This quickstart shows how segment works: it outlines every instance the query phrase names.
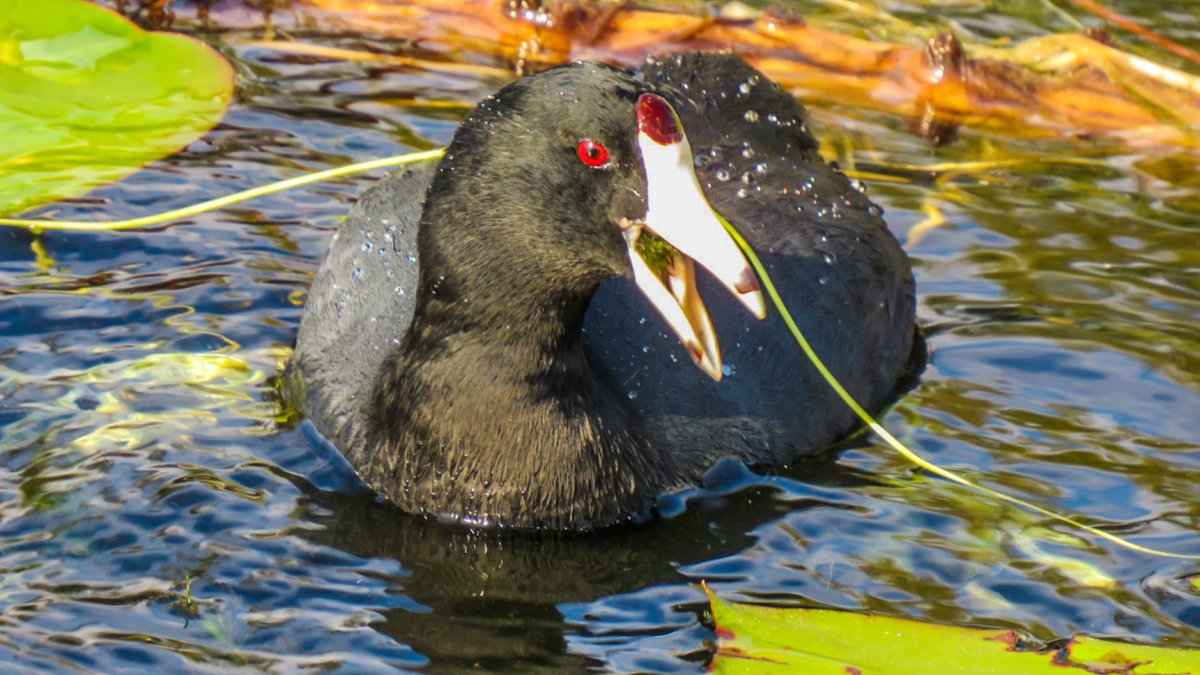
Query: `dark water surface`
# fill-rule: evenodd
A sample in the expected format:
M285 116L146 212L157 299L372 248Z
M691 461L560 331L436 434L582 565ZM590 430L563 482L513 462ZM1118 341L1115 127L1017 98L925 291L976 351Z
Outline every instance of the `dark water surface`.
M700 579L728 598L874 612L965 625L1019 628L1040 639L1079 634L1200 648L1200 592L1185 580L1200 564L1137 554L920 473L870 438L766 477L723 466L681 514L653 525L567 540L499 538L421 523L372 502L336 453L316 441L308 426L278 429L268 383L295 336L303 294L339 219L373 179L359 177L280 194L171 225L122 234L0 232L0 661L11 671L388 671L392 669L670 672L703 670L712 640ZM1004 139L964 130L955 144L937 150L908 132L905 119L817 105L812 110L827 153L848 168L892 175L907 182L872 182L870 191L901 238L936 210L947 224L908 239L932 358L918 386L882 418L887 427L937 461L998 488L1158 548L1200 554L1200 157L1178 148L1131 149L1106 141ZM41 215L70 218L139 216L321 168L444 144L467 109L411 104L412 100L474 102L500 83L355 63L324 63L238 46L243 33L209 35L239 69L239 98L219 127L182 152L78 201L41 210ZM976 161L1023 159L1023 163L938 174L897 165ZM1198 22L1145 9L1176 38L1197 41ZM964 25L984 34L976 3L959 3ZM1035 30L1014 18L1003 30L1022 36ZM308 41L352 47L362 43L318 36Z

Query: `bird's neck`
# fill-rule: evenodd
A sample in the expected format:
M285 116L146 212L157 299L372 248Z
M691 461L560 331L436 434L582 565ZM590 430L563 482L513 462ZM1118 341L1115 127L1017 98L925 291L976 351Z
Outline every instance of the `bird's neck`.
M631 513L647 513L658 493L667 487L667 464L626 402L589 368L582 345L581 325L593 288L584 293L520 298L518 303L483 302L469 290L474 287L445 279L419 303L409 334L376 385L372 408L379 432L371 444L393 458L389 483L403 485L403 494L387 495L404 508L502 526L525 528L586 529L615 524Z

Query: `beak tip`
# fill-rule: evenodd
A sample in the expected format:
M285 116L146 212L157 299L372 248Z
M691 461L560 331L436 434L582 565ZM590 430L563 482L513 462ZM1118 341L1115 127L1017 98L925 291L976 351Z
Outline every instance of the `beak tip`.
M751 314L760 320L765 319L766 315L766 304L762 294L758 289L750 292L743 292L738 296L742 303Z
M712 364L698 364L701 370L715 382L721 382L723 378L723 374L721 368Z
M714 358L708 358L708 356L699 344L690 341L685 344L686 349L697 367L715 381L721 382L723 374L722 369L718 356Z

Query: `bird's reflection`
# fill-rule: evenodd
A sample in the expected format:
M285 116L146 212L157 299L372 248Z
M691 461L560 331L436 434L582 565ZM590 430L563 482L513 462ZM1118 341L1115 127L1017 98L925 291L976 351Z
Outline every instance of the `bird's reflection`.
M440 671L513 670L558 672L577 671L590 665L585 657L567 653L560 604L586 602L659 584L689 583L677 568L737 553L755 542L754 530L804 505L776 499L770 477L757 476L735 463L726 461L709 473L705 487L675 498L688 504L676 515L646 524L575 536L526 534L480 531L409 516L367 495L313 490L311 496L328 514L317 519L325 528L303 534L316 543L335 547L360 557L383 557L396 560L409 574L395 590L424 608L391 608L373 628L427 656ZM810 459L786 472L786 478L827 487L852 487L871 482L869 477L837 464L833 450Z

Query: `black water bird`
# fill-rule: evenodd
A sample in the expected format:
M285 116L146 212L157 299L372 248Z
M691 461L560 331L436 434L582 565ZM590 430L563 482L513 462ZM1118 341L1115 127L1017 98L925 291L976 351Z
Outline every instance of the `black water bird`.
M913 282L908 259L863 191L820 157L801 105L735 55L696 54L649 61L629 74L598 63L573 63L518 80L482 102L459 128L440 163L395 172L367 191L339 230L310 290L288 374L303 385L303 408L318 430L339 448L369 486L405 511L474 525L517 529L588 530L640 519L653 512L657 495L693 484L723 456L758 465L781 465L842 438L857 422L802 355L775 312L766 312L756 277L711 210L726 217L753 244L809 340L845 387L870 410L889 402L911 365L915 344Z

